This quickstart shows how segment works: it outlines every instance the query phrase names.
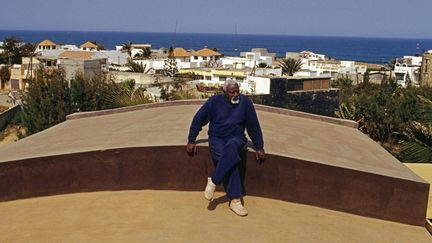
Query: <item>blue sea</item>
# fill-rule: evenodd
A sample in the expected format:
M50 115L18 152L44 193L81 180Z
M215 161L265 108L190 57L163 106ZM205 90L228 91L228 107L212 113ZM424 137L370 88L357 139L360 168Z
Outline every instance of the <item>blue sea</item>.
M133 43L149 43L155 48L175 46L187 49L200 49L204 47L213 48L218 48L221 53L231 56L238 56L241 51L249 51L253 48L267 48L270 52L274 52L279 57L284 57L286 52L298 52L306 50L321 54L340 60L352 60L371 63L384 64L394 58L400 58L406 55L416 55L420 54L426 50L432 49L432 39L373 38L353 37L331 37L309 36L231 34L176 33L121 32L54 31L28 31L0 30L0 41L9 36L15 36L26 42L30 42L37 43L48 38L58 44L71 44L80 45L87 41L96 41L103 44L108 49L115 49L115 45L120 45L129 41Z

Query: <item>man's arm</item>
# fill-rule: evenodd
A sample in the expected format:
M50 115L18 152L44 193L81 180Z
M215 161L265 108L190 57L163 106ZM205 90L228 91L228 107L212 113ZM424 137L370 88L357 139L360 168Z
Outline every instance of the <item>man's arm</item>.
M251 100L248 99L247 109L246 114L246 128L247 132L253 143L256 150L256 158L258 163L261 164L265 159L265 155L263 137L261 129L255 109Z
M195 115L192 121L189 132L188 139L188 143L186 147L186 150L189 156L194 156L192 155L196 154L197 150L195 142L197 137L203 126L204 126L210 121L209 110L210 103L208 99L205 104L201 107Z

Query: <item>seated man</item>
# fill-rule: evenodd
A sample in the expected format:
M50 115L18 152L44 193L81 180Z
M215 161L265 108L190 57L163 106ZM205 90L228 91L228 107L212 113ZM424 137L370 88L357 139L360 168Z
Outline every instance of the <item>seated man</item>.
M239 93L239 85L234 81L226 81L223 87L224 93L210 97L194 116L189 132L187 148L187 153L192 157L196 152L196 146L195 141L203 126L210 122L208 131L209 139L209 146L215 169L212 175L208 180L204 195L207 200L212 200L216 186L223 183L230 203L230 209L240 216L247 216L247 211L242 204L241 200L243 186L239 171L239 165L241 156L247 145L247 141L244 131L247 130L248 134L252 141L256 150L256 158L259 163L263 162L265 158L263 139L259 122L252 101L247 97Z

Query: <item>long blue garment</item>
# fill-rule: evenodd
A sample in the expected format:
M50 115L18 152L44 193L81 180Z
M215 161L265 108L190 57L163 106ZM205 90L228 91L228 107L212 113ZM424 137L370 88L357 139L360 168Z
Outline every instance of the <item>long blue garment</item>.
M194 143L198 134L205 125L210 122L208 132L209 138L216 137L220 138L245 137L244 133L246 128L248 134L252 141L256 150L262 150L264 145L262 134L259 122L252 101L247 97L243 95L240 95L239 100L239 104L231 104L224 94L221 94L210 97L194 116L190 129L188 139L188 143Z
M195 143L196 138L202 127L209 123L209 145L212 158L215 166L215 170L212 175L212 181L217 185L223 184L226 192L229 199L239 198L245 194L243 183L244 175L244 171L238 169L244 169L245 160L245 151L247 140L244 133L246 130L254 145L257 150L263 149L263 140L261 130L253 104L247 96L240 95L239 100L239 104L231 104L224 94L220 94L209 98L205 104L200 109L194 117L190 128L188 140L189 143Z

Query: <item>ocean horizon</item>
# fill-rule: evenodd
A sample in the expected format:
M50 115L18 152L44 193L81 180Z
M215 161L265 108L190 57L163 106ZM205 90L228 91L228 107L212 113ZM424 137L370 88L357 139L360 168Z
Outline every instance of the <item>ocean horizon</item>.
M239 56L240 52L249 51L253 48L267 48L269 52L275 52L277 57L284 57L286 52L298 52L307 50L340 60L350 60L380 64L384 64L395 58L419 55L425 51L432 49L432 39L376 37L351 37L329 36L311 36L262 34L229 34L207 33L176 33L154 32L132 32L110 31L78 31L4 30L0 30L0 41L10 36L15 36L23 41L37 43L46 39L50 39L58 44L73 44L78 46L87 41L96 41L104 45L107 49L114 50L116 45L121 45L130 41L134 43L149 43L156 49L163 47L167 48L171 46L197 50L205 47L216 48L222 53L228 56Z

